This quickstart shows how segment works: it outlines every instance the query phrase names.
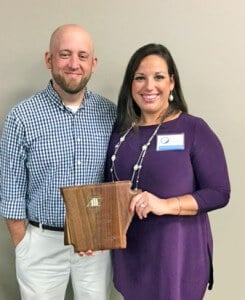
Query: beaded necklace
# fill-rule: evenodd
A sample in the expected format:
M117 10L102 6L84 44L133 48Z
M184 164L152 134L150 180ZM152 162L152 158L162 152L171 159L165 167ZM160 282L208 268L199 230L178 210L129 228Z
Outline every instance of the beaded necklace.
M135 179L135 186L134 190L138 190L138 186L140 177L140 172L142 168L144 158L147 151L153 139L156 135L162 123L160 123L156 128L145 144L141 147L141 151L137 160L133 167L133 171L131 179L131 183L133 184ZM119 180L116 170L115 163L117 157L117 153L120 147L125 140L130 131L134 128L135 124L134 122L132 125L126 132L122 137L120 137L119 141L115 146L114 152L112 156L111 157L111 166L110 170L112 178L112 181Z

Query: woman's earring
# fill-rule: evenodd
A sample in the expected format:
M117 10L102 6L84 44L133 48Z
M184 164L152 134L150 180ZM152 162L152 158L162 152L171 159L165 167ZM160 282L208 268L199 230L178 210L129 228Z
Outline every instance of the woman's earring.
M172 89L170 92L169 99L168 97L170 103L171 102L174 100L174 97L172 93Z

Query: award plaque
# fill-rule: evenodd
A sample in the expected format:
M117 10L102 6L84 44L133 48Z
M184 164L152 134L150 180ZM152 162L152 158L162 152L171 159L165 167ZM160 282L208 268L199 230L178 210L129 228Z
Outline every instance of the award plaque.
M89 250L100 250L111 249L126 248L126 233L133 216L133 213L129 211L129 206L132 196L136 194L131 188L131 181L116 181L118 182L113 182L65 187L60 188L64 200L66 211L65 226L64 230L65 236L65 245L72 244L76 252L85 252Z

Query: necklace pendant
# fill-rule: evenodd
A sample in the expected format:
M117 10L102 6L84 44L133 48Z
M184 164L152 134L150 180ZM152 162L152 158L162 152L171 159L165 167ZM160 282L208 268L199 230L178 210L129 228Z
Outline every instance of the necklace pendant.
M135 172L136 171L138 170L138 164L135 164L133 168Z
M142 166L137 164L135 164L133 168L134 171L136 171L140 169L141 169Z

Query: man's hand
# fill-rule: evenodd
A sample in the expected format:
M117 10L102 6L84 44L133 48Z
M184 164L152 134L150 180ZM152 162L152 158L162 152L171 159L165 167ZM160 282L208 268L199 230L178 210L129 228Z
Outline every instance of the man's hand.
M25 220L18 220L6 219L6 223L11 236L11 237L14 247L16 247L23 238L25 234L26 230Z

